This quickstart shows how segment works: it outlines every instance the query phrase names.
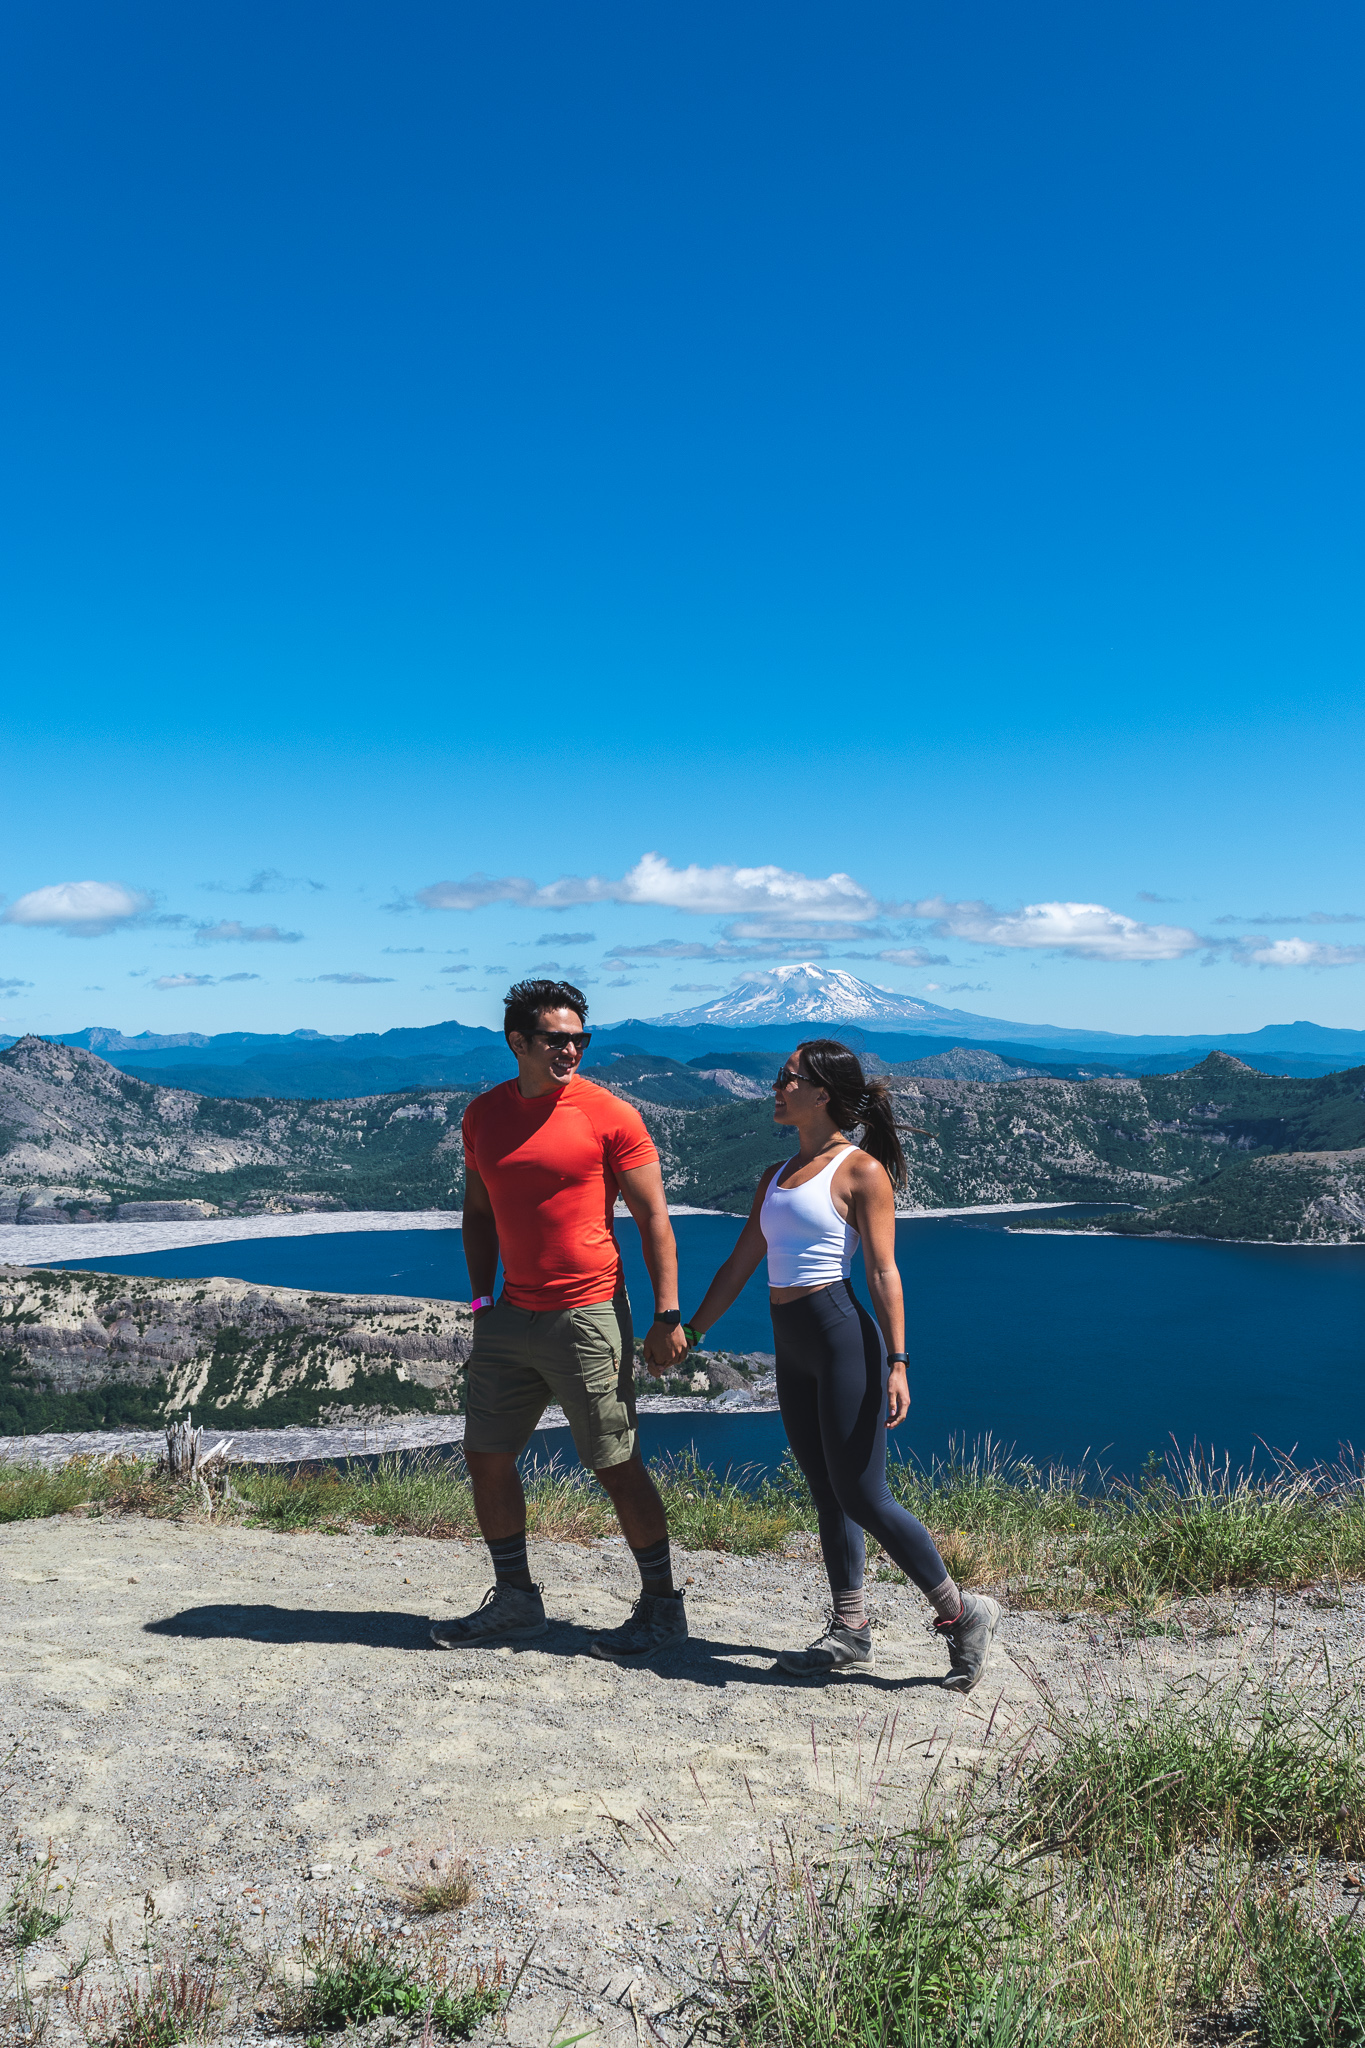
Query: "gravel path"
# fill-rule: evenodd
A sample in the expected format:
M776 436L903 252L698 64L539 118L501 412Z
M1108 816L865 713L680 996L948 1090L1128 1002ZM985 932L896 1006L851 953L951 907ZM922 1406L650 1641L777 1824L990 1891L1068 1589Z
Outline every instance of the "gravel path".
M89 1945L93 1983L109 1983L103 1928L126 1955L138 1945L147 1895L172 1946L220 1908L242 1922L249 1946L288 1946L324 1897L372 1919L404 1917L401 1889L453 1852L473 1866L478 1894L453 1932L474 1957L518 1961L536 1943L508 2022L514 2048L536 2048L589 2028L610 2048L686 2043L719 1927L756 1904L774 1856L824 1852L850 1821L909 1817L931 1771L953 1775L1016 1744L1042 1719L1044 1688L1062 1697L1204 1669L1228 1672L1328 1645L1339 1676L1361 1652L1365 1596L1351 1589L1340 1605L1256 1599L1189 1608L1186 1634L1127 1644L1094 1618L1008 1614L986 1682L966 1701L940 1690L944 1652L926 1631L923 1604L909 1589L875 1584L876 1673L810 1688L777 1672L771 1653L817 1633L826 1597L822 1570L809 1542L779 1560L682 1553L692 1640L661 1668L617 1669L586 1654L592 1631L623 1619L637 1586L624 1542L531 1546L553 1628L518 1649L442 1654L427 1641L427 1618L466 1611L483 1595L489 1575L481 1546L363 1534L278 1536L237 1526L72 1516L0 1528L3 1747L18 1745L0 1783L0 1814L24 1856L54 1845L76 1909L61 1933L28 1953L32 1984L55 1983ZM0 1884L20 1868L13 1851L0 1851ZM52 2040L69 2038L60 2002Z

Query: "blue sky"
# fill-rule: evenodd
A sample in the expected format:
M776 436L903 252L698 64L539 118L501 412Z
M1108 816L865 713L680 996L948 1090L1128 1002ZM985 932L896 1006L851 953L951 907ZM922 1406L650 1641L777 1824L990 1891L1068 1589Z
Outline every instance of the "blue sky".
M505 979L548 959L583 976L598 1018L675 1010L779 960L814 957L985 1015L1132 1031L1243 1030L1288 1017L1365 1024L1362 263L1361 12L1345 5L773 6L251 4L224 9L15 0L0 24L4 240L0 702L6 765L0 835L0 1029L372 1029L451 1016L494 1023Z

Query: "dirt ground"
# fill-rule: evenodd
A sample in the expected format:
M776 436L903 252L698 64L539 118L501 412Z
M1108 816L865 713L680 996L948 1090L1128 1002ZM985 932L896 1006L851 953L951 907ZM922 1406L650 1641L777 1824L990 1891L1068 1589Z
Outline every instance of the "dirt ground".
M51 1839L75 1909L60 1934L28 1951L30 1986L60 1983L87 1948L105 1971L104 1930L131 1956L151 1897L160 1937L172 1941L222 1910L283 1953L324 1896L374 1920L405 1921L402 1886L435 1873L449 1851L472 1865L478 1889L457 1930L471 1956L525 1968L506 2022L512 2042L538 2048L590 2029L605 2043L688 2039L721 1930L754 1908L775 1858L823 1845L851 1819L909 1814L936 1766L947 1782L993 1748L1010 1749L1045 1712L1045 1693L1282 1657L1329 1640L1335 1662L1360 1649L1361 1595L1336 1608L1261 1599L1194 1612L1184 1633L1131 1645L1095 1618L1008 1614L986 1681L965 1701L940 1689L946 1657L912 1588L875 1584L876 1673L816 1687L783 1677L772 1653L818 1634L826 1596L817 1554L758 1560L674 1553L687 1589L691 1642L656 1668L617 1669L586 1654L591 1632L623 1618L638 1584L624 1543L531 1546L553 1628L524 1648L450 1654L428 1643L428 1620L475 1606L489 1582L486 1554L468 1543L354 1536L278 1535L242 1527L69 1516L0 1529L3 1751L18 1746L0 1773L11 1873Z

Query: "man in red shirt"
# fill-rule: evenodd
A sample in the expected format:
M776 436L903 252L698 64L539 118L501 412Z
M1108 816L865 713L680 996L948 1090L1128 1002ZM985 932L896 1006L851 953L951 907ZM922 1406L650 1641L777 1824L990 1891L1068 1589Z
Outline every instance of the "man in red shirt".
M441 1648L471 1647L540 1634L548 1627L541 1595L528 1570L525 1499L516 1463L550 1402L563 1407L580 1457L608 1493L641 1572L642 1592L629 1621L593 1640L593 1654L616 1661L638 1660L687 1638L682 1595L673 1588L665 1508L640 1456L636 1428L633 1333L613 1215L618 1192L638 1226L657 1309L643 1349L656 1376L687 1353L678 1302L676 1250L657 1153L638 1112L577 1072L587 1043L585 997L569 983L525 981L506 997L505 1033L519 1075L470 1102L463 1124L466 1173L463 1237L476 1321L467 1377L465 1452L478 1520L492 1559L496 1582L477 1611L430 1630ZM494 1303L492 1292L501 1255L504 1291Z

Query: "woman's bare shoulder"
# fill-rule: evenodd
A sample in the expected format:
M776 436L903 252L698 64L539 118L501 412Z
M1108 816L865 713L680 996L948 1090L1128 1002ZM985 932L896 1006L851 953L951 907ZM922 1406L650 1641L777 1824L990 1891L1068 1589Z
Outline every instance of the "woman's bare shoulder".
M851 1146L840 1160L836 1171L839 1176L847 1175L849 1183L864 1188L876 1185L881 1181L889 1179L885 1167L868 1153L856 1146Z

